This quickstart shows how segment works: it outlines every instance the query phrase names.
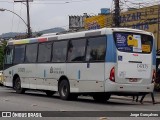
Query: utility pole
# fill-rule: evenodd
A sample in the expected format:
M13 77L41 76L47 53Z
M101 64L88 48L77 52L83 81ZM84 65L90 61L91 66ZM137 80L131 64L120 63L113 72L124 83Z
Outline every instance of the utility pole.
M28 29L28 37L30 38L32 35L30 24L30 19L29 6L29 0L26 1L27 11L27 17Z
M27 31L27 36L28 38L32 37L32 33L30 25L30 19L29 6L29 2L33 2L33 0L14 0L14 2L26 2L26 4L25 4L27 8L27 29L28 33Z
M120 27L120 9L119 0L114 0L115 9L114 10L113 19L114 23L114 27Z

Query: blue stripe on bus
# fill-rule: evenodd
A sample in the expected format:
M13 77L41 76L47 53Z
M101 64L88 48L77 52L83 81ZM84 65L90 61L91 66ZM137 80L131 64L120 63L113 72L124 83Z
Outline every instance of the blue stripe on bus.
M155 44L155 40L154 38L153 43L152 56L152 64L155 65L156 65L156 49Z
M80 69L79 71L78 69L78 79L80 79L81 73Z
M114 41L113 34L109 34L108 36L107 34L107 44L106 55L106 59L105 57L106 61L107 62L111 62L116 63L116 56L117 56L115 42Z
M46 78L46 70L44 70L44 78Z

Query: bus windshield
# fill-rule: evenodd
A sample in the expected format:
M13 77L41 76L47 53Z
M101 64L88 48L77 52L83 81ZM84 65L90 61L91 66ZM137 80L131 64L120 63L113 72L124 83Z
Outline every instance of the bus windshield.
M149 35L135 33L127 32L115 32L114 35L115 43L118 50L122 52L138 53L147 53L145 54L149 53L147 54L151 53L153 44L153 37Z

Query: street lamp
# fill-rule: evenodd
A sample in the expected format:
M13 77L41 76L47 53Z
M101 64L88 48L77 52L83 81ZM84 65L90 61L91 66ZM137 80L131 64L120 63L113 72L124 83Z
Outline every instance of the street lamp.
M0 9L1 12L7 11L12 13L19 17L24 23L27 27L30 31L30 27L28 25L21 16L14 12L10 10L1 8ZM31 33L29 32L28 32L28 36L29 38Z

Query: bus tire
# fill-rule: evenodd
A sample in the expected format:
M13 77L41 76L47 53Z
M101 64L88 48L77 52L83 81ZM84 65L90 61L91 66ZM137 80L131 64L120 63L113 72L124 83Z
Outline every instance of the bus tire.
M57 93L55 91L51 91L47 90L49 91L45 91L46 95L50 97L54 95L53 94Z
M69 100L70 96L70 86L67 80L62 80L59 85L59 91L58 89L60 97L60 98L64 100Z
M93 98L96 102L100 102L103 103L107 102L107 99L108 101L111 95L109 94L102 94L100 93L98 94L99 93L95 94L94 93Z
M16 92L16 93L21 94L25 93L25 89L21 87L21 81L19 77L18 77L15 79L14 88Z

